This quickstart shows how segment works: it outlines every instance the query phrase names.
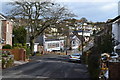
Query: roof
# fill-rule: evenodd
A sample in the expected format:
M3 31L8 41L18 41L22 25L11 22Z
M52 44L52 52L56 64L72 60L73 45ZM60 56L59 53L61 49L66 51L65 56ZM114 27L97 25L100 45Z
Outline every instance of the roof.
M59 41L64 39L47 39L44 41Z
M108 23L114 22L115 21L119 19L120 19L120 15L116 17L115 18L108 21Z
M43 37L44 36L40 35L35 39L35 43L40 43L38 44L42 46L44 42ZM31 38L27 37L27 42L25 43L30 43L30 39Z
M6 20L12 22L13 22L13 19L8 18L10 17L4 16L1 12L0 14L0 20Z
M6 17L2 14L0 12L0 19L2 20L6 20Z

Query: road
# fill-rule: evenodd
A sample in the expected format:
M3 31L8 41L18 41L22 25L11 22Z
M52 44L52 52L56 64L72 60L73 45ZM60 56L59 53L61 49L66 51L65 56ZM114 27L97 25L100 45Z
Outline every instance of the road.
M3 80L6 78L8 79L9 78L40 78L44 79L49 78L75 78L82 79L84 78L86 80L90 80L89 74L86 66L80 63L73 62L69 62L68 59L68 57L64 55L65 56L61 55L46 55L42 56L32 57L32 61L28 63L21 65L13 67L8 69L4 69L2 72L3 76L2 74Z

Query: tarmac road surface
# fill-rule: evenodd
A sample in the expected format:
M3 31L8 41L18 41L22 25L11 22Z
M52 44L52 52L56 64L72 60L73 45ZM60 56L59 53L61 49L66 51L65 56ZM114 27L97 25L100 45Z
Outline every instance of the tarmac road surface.
M59 79L67 78L65 79L69 78L70 79L75 78L80 80L81 78L81 80L85 79L86 80L90 80L89 74L86 66L80 63L73 62L69 62L68 60L68 56L58 55L45 55L43 56L35 56L31 58L32 60L32 61L25 64L13 67L8 69L4 69L2 72L2 76L3 78L2 80L10 79L12 80L17 78L21 79L19 78L27 78L25 79L29 78L34 79L34 78L43 79L47 79L45 78L52 79L50 78L54 79L58 79L61 78Z

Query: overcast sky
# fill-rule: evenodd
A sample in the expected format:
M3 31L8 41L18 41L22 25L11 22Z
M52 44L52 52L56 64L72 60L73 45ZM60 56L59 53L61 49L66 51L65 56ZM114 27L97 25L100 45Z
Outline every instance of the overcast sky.
M66 7L70 9L70 11L71 11L79 17L75 17L78 19L82 18L80 17L84 17L86 18L90 21L96 22L97 21L107 21L107 19L115 18L118 14L118 1L120 1L120 0L53 0L56 2L61 3L61 4L66 6ZM6 6L1 4L3 1L0 0L0 6L3 6L1 7L0 8L0 12L2 12L3 14L4 10L3 10L5 7ZM14 0L4 0L4 2L7 2L12 1Z

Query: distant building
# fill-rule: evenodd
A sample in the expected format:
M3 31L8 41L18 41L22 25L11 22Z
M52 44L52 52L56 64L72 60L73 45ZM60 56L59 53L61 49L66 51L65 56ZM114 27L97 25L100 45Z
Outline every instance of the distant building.
M35 40L34 47L34 52L37 52L38 50L38 46L44 46L44 36L43 35L39 35ZM28 36L27 37L27 43L26 41L27 46L30 46L30 40Z
M78 49L78 48L80 45L81 44L81 40L75 35L71 35L70 37L71 39L70 40L71 44L70 44L72 49Z
M13 24L11 20L7 19L4 15L0 14L0 43L2 43L2 45L9 44L12 46L12 34Z
M66 44L66 40L62 39L48 39L46 38L44 43L44 47L46 51L64 51L66 48L67 47L69 46ZM79 45L80 47L81 41L77 38L78 37L74 35L70 35L70 45L72 49L78 49Z
M49 37L47 37L44 35L40 35L35 39L34 48L34 52L40 51L39 50L39 46L43 46L45 51L51 51L49 52L54 51L64 51L66 48L66 40L64 39L54 39L56 38L52 39L49 39ZM72 49L78 49L79 45L80 47L81 41L76 37L78 36L72 35L70 35L70 44ZM30 45L29 41L27 41L27 44Z
M63 51L64 49L64 40L58 39L46 39L44 45L45 51L51 51L49 52L54 51Z

